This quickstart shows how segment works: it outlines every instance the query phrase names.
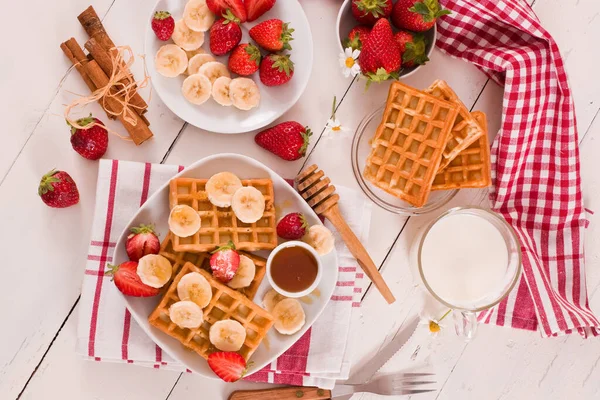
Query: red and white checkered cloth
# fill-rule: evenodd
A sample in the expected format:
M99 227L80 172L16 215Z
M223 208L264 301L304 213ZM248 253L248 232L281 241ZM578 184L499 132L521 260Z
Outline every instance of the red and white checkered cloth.
M97 361L128 363L162 369L185 371L184 367L166 354L152 341L132 318L115 286L105 274L107 263L113 263L112 256L116 242L130 220L147 198L178 172L182 167L166 165L110 160L101 160L99 168L95 211L90 244L79 307L77 351L85 357ZM336 379L348 379L351 354L351 333L356 326L361 295L361 289L358 283L364 276L341 239L337 237L336 244L340 266L337 285L328 305L312 327L290 349L271 364L248 378L253 381L333 388ZM361 240L365 240L369 230L371 206L362 195L352 190L341 187L335 187L345 200L340 204L341 210L350 226Z
M557 44L542 26L531 8L525 1L485 0L442 0L443 5L453 13L439 20L437 46L447 54L473 63L497 83L505 88L503 104L503 119L501 129L492 147L494 189L491 194L492 208L504 216L515 229L521 241L524 273L517 287L502 303L481 317L487 323L539 331L544 336L554 336L576 331L585 337L600 334L600 322L589 309L585 280L583 238L587 224L580 186L578 139L573 99Z

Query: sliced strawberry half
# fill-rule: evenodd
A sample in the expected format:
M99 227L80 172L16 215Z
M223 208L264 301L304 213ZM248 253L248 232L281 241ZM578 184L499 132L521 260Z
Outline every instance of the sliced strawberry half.
M231 11L240 21L242 23L247 21L247 16L246 9L242 0L206 0L206 4L211 11L219 17L225 16L224 15L229 8Z
M150 297L158 295L160 293L160 289L151 287L143 283L137 273L138 262L132 261L128 261L116 266L108 264L109 271L106 272L106 275L112 276L116 286L125 295L135 297Z
M247 16L247 21L252 22L260 17L272 8L275 4L277 0L245 0L245 5Z
M235 247L234 243L230 241L227 245L220 247L213 251L210 260L210 264L214 277L225 283L229 282L234 276L240 264L240 255L235 251Z
M247 364L243 357L239 354L234 352L216 352L209 355L208 360L209 366L217 376L226 382L235 382L242 378L246 373L248 368L251 364Z

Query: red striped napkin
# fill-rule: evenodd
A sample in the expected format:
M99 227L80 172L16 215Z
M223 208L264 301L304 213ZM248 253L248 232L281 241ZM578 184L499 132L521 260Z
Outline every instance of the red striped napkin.
M453 13L439 20L437 47L450 55L473 63L504 89L502 127L492 147L493 176L495 187L491 194L492 207L510 222L519 236L522 246L524 272L518 286L501 304L480 317L487 323L539 331L544 336L554 336L578 331L583 337L600 334L600 323L589 308L585 280L583 237L587 225L580 184L578 139L573 99L557 44L542 26L531 8L525 1L485 0L442 0L443 5Z
M105 274L106 264L113 262L112 256L116 242L131 218L148 197L183 168L176 166L109 160L100 160L94 219L88 257L83 281L79 312L77 349L84 357L98 361L129 363L156 368L185 371L184 367L166 354L148 337L132 318L115 286ZM350 333L358 317L361 293L358 282L364 276L341 240L337 237L336 247L340 264L338 282L332 298L321 316L298 342L266 368L247 378L254 381L333 388L336 379L348 379L351 356ZM362 195L350 189L335 187L345 200L339 205L347 221L359 238L365 240L369 230L371 208Z

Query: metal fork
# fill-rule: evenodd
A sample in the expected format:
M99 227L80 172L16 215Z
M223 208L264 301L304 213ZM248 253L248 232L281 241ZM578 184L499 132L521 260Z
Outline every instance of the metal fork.
M360 392L377 394L382 395L413 395L435 391L437 389L427 388L421 388L425 385L434 384L437 382L430 380L436 374L430 373L400 373L380 376L367 383L354 385L348 384L336 385L334 392L336 396L342 396Z

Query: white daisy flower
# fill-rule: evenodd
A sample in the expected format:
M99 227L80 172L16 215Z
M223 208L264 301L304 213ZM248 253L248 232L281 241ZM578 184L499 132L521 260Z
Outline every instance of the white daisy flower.
M339 56L339 61L342 68L342 72L345 77L355 76L360 73L360 66L358 62L358 58L360 54L360 50L354 50L348 46Z
M429 332L432 337L436 337L441 331L445 326L440 322L449 315L452 310L449 309L442 317L438 319L438 318L427 313L422 313L420 316L420 320L419 325L424 325L428 327Z
M336 118L335 112L337 104L337 100L335 95L333 99L332 112L331 116L328 121L325 128L324 137L328 137L341 136L342 133L350 130L343 126L341 122Z

